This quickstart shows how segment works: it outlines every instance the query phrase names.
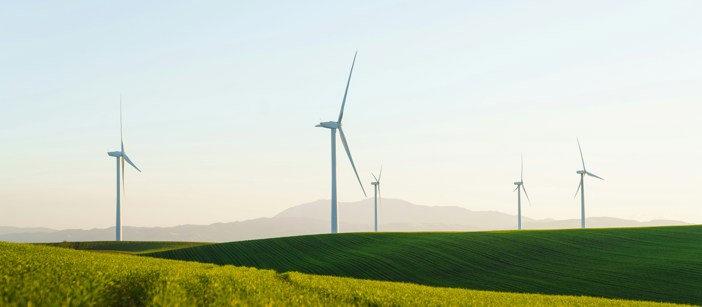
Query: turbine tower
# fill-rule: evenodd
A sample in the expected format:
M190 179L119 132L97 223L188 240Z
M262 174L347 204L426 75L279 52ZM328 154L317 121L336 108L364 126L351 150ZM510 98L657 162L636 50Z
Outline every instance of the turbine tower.
M585 166L584 159L580 143L579 144L579 139L576 139L578 144L579 149L583 168L582 170L578 170L576 173L580 175L580 182L577 190L574 197L577 197L579 191L580 192L581 198L581 228L585 228L585 207L584 176L586 175L597 178L601 180L605 180L604 179L592 173L587 171Z
M120 175L122 178L122 187L124 191L124 175L125 161L130 165L136 169L137 171L141 172L139 168L130 160L126 153L124 149L123 137L122 132L122 97L120 93L120 139L121 147L120 151L108 152L108 155L116 158L116 205L116 241L122 241L121 213L120 202Z
M381 200L380 183L380 179L382 176L382 168L381 166L380 172L378 177L377 177L372 173L371 173L375 180L375 181L370 183L374 186L374 231L378 233L378 203L380 198Z
M337 196L336 173L336 131L339 131L341 140L355 174L362 189L364 196L367 196L362 184L351 155L344 132L342 128L342 121L344 109L353 70L355 63L357 51L354 57L346 86L338 119L337 121L322 122L315 126L330 129L331 133L331 213L331 233L338 233L338 217Z
M514 191L518 191L518 229L520 230L522 229L521 220L521 191L523 190L530 204L530 198L529 200L528 194L524 186L523 179L523 156L522 154L521 161L521 171L520 180L513 183L517 186Z

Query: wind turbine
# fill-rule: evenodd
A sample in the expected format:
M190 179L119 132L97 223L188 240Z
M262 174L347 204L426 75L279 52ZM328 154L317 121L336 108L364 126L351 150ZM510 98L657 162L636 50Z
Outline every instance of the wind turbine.
M120 93L120 139L121 147L119 151L108 152L108 155L116 158L116 164L117 168L116 177L116 241L121 241L122 237L121 217L120 198L120 177L122 174L122 187L124 191L124 175L125 161L130 165L136 169L137 171L141 172L139 168L130 160L124 149L123 137L122 132L122 97Z
M331 233L338 233L338 218L337 197L336 174L336 131L339 130L341 140L351 164L352 167L365 196L367 196L362 184L351 155L342 126L342 121L344 109L349 87L352 74L355 63L357 53L356 51L352 64L344 94L338 120L336 121L320 122L316 127L326 128L331 130L331 187L332 191L331 202Z
M585 211L584 180L584 176L586 175L597 178L601 180L605 180L604 179L594 174L587 171L585 166L584 159L580 143L579 144L579 139L576 139L578 143L583 169L575 172L580 175L580 182L577 190L574 197L577 197L579 191L580 192L581 198L581 228L585 228Z
M521 222L521 190L523 190L530 204L530 198L529 200L528 194L524 186L523 181L523 154L521 157L521 171L520 180L514 183L517 187L513 190L518 192L518 229L520 230L522 229Z
M375 232L378 232L378 202L380 198L381 200L380 183L380 179L382 176L382 168L381 166L380 172L378 177L377 177L372 173L371 173L375 180L375 181L370 183L374 186L374 228Z

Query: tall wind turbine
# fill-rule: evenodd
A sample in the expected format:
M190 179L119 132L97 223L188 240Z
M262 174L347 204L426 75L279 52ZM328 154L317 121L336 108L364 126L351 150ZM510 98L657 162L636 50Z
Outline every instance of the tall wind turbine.
M362 184L351 155L342 126L342 121L344 109L353 70L355 63L357 52L355 53L344 94L338 120L336 121L320 122L316 127L326 128L331 130L331 187L332 191L331 202L331 233L338 233L338 217L337 198L336 175L336 131L339 130L341 140L356 176L364 194L364 196L367 196Z
M370 183L374 186L374 228L375 232L378 232L378 203L381 198L380 185L380 179L382 176L382 168L381 166L380 172L378 177L377 177L372 173L371 173L375 180L375 181Z
M577 190L574 197L577 197L579 191L580 192L581 198L581 228L585 228L585 207L584 176L586 175L597 178L601 180L605 180L604 179L592 173L587 171L585 166L584 159L580 143L579 144L579 139L576 139L578 143L583 169L575 172L580 175L580 182Z
M116 241L121 241L122 237L121 217L120 198L120 176L122 176L122 187L124 191L124 175L125 161L130 165L136 169L137 171L141 172L139 168L130 160L126 153L124 149L124 145L122 131L122 98L120 93L120 141L121 147L120 151L108 152L108 155L116 158L116 204Z
M523 190L530 204L530 198L529 200L528 194L524 186L523 179L523 156L522 154L521 161L521 171L520 180L513 183L517 186L514 191L518 191L518 229L520 230L522 229L521 220L521 190Z

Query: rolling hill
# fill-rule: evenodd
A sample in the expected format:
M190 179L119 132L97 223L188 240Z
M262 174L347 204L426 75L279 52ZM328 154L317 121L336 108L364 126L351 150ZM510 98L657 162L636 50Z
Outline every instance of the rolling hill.
M153 257L272 269L282 272L298 272L390 281L401 281L427 285L513 292L578 295L641 300L702 304L702 226L681 226L673 227L567 230L517 231L451 233L366 233L304 236L215 244L144 254Z
M469 305L496 306L674 306L668 304L583 297L506 293L432 287L402 283L395 283L293 273L276 273L275 271L148 258L130 255L97 253L46 246L0 242L0 277L0 305L5 306L231 306L235 305L278 306L292 305L297 306L465 306ZM135 245L127 242L123 247Z

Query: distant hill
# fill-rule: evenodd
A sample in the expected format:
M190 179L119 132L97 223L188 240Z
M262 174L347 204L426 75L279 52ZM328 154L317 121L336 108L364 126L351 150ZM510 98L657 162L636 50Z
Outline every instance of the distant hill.
M56 231L56 230L48 228L38 227L32 228L12 227L4 226L0 226L0 235L12 234L21 233L37 233L52 232Z
M182 241L205 242L225 242L291 236L328 233L330 228L330 208L328 200L320 200L287 209L273 217L207 225L184 225L169 227L123 227L123 236L125 240L138 241ZM516 228L516 216L494 211L474 211L455 206L423 206L396 199L384 199L379 210L380 230L385 232L430 231L458 231L507 230ZM114 227L84 230L80 229L58 230L43 228L26 229L10 227L0 227L0 241L21 242L101 241L114 240ZM339 204L340 232L372 232L373 204L372 198L356 202ZM588 226L594 228L681 225L687 224L679 221L657 220L645 222L603 217L587 218ZM580 224L579 220L535 220L523 216L523 224L525 229L546 229L577 228Z
M329 234L213 244L146 254L151 257L271 269L281 272L301 272L305 273L391 281L398 281L437 286L515 292L576 295L696 304L702 304L702 226L691 226L606 229L541 230L486 232L378 233Z

